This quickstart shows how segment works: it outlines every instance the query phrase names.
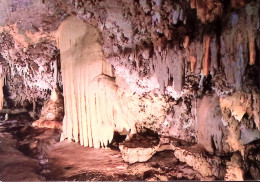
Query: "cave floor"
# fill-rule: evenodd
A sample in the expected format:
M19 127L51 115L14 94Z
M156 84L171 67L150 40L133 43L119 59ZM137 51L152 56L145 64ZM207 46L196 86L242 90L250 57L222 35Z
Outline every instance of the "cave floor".
M181 162L175 158L172 151L165 151L157 153L147 162L131 164L125 163L122 158L119 150L107 148L108 149L97 149L84 147L76 143L67 141L59 142L60 131L49 129L36 129L31 126L31 122L25 119L21 119L17 120L13 119L14 120L0 121L0 180L5 181L41 181L52 180L81 181L85 180L98 181L104 180L108 181L113 180L119 181L132 180L163 181L170 180L203 180L201 175L186 164Z

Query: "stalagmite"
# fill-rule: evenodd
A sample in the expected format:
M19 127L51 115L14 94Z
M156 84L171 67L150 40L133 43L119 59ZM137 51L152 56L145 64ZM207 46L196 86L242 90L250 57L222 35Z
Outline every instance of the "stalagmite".
M210 35L206 35L204 36L205 52L203 64L203 74L204 76L208 76L209 72L209 56L210 40L211 39Z
M61 122L63 118L64 112L63 97L58 88L54 88L51 93L51 95L48 101L45 103L43 108L42 109L40 118L32 123L32 126L36 127L45 128L51 128L62 129L62 124Z
M77 141L82 145L96 148L105 147L112 141L114 132L115 130L119 132L124 131L135 132L135 124L134 120L130 115L128 111L121 102L119 97L117 94L117 86L113 77L113 70L110 64L104 62L102 50L100 43L101 39L97 30L96 29L73 16L71 16L65 20L60 26L57 32L57 43L61 52L61 66L64 82L65 116L63 122L63 131L61 140L65 139Z

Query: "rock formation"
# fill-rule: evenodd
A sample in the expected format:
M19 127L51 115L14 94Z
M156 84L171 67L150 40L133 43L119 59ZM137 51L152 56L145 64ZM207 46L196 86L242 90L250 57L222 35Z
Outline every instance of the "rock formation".
M36 127L45 128L62 129L62 122L64 114L64 99L58 88L54 88L49 99L44 105L44 106L41 111L41 115L39 119L39 120L33 122L32 126Z
M24 1L12 0L0 1L0 42L0 113L12 115L26 111L36 120L33 125L40 127L62 128L61 140L75 141L84 146L97 148L110 146L116 132L127 136L127 140L119 145L125 160L131 163L148 160L152 155L161 150L162 143L153 144L151 140L141 139L152 145L146 148L141 146L128 147L132 137L144 133L148 130L157 134L161 142L163 138L173 138L186 142L185 146L172 145L170 141L162 144L170 147L176 157L198 171L202 176L241 180L247 177L256 179L260 163L260 159L252 157L252 153L259 148L258 144L260 137L260 20L260 0L245 1L202 0L175 1L167 0L124 0L120 1L106 0L101 1L95 0L28 0ZM190 151L188 146L199 147L199 152ZM144 152L146 157L140 157ZM223 175L226 167L227 174Z

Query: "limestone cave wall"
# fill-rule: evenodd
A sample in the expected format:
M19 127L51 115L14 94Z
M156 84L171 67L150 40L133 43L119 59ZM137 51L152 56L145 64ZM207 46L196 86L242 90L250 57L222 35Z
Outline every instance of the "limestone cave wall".
M49 97L53 88L57 84L64 97L65 105L65 115L63 121L63 139L78 141L83 145L96 147L105 146L112 140L114 131L136 133L151 129L161 137L172 137L202 145L208 152L224 154L238 151L245 157L247 149L246 145L260 138L260 57L260 13L260 0L231 0L227 1L221 0L130 0L59 0L55 1L47 0L6 0L0 2L0 40L0 88L0 108L8 109L25 108L36 117L40 115L40 110ZM58 71L56 79L54 72L56 65ZM93 130L105 129L99 134ZM89 129L94 125L97 129ZM87 113L92 113L89 119ZM70 19L71 23L65 25ZM100 101L98 106L96 99Z

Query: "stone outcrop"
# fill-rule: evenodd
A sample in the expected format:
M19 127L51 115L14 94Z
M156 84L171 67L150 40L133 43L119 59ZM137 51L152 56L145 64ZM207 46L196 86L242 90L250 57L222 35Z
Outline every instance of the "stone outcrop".
M64 102L63 97L59 90L56 88L54 88L48 101L47 101L42 109L40 118L32 123L32 126L42 128L62 129L62 122L64 114Z
M119 148L122 154L124 161L130 163L130 164L138 162L143 162L147 161L157 152L168 150L174 151L174 156L179 160L186 163L201 174L204 177L213 177L222 178L225 171L225 168L222 167L221 159L217 157L211 157L205 153L205 148L201 145L185 146L181 146L179 142L175 140L171 140L169 139L165 141L163 140L159 141L152 137L151 138L147 137L135 136L130 140L124 142L119 145Z
M225 177L226 182L227 181L243 181L244 179L244 172L242 168L242 159L240 155L241 154L234 153L231 158L231 161L227 162L227 169Z
M157 152L160 145L158 139L157 139L153 137L149 138L138 135L134 135L129 141L125 141L119 144L119 148L122 154L123 160L126 162L130 163L130 164L138 162L143 162L147 161Z
M212 153L216 152L220 152L221 154L225 148L225 142L224 137L226 134L226 128L223 124L221 120L222 120L222 116L221 109L219 103L219 99L216 94L212 96L204 96L202 100L199 101L197 108L197 129L198 143L205 147L207 151Z

